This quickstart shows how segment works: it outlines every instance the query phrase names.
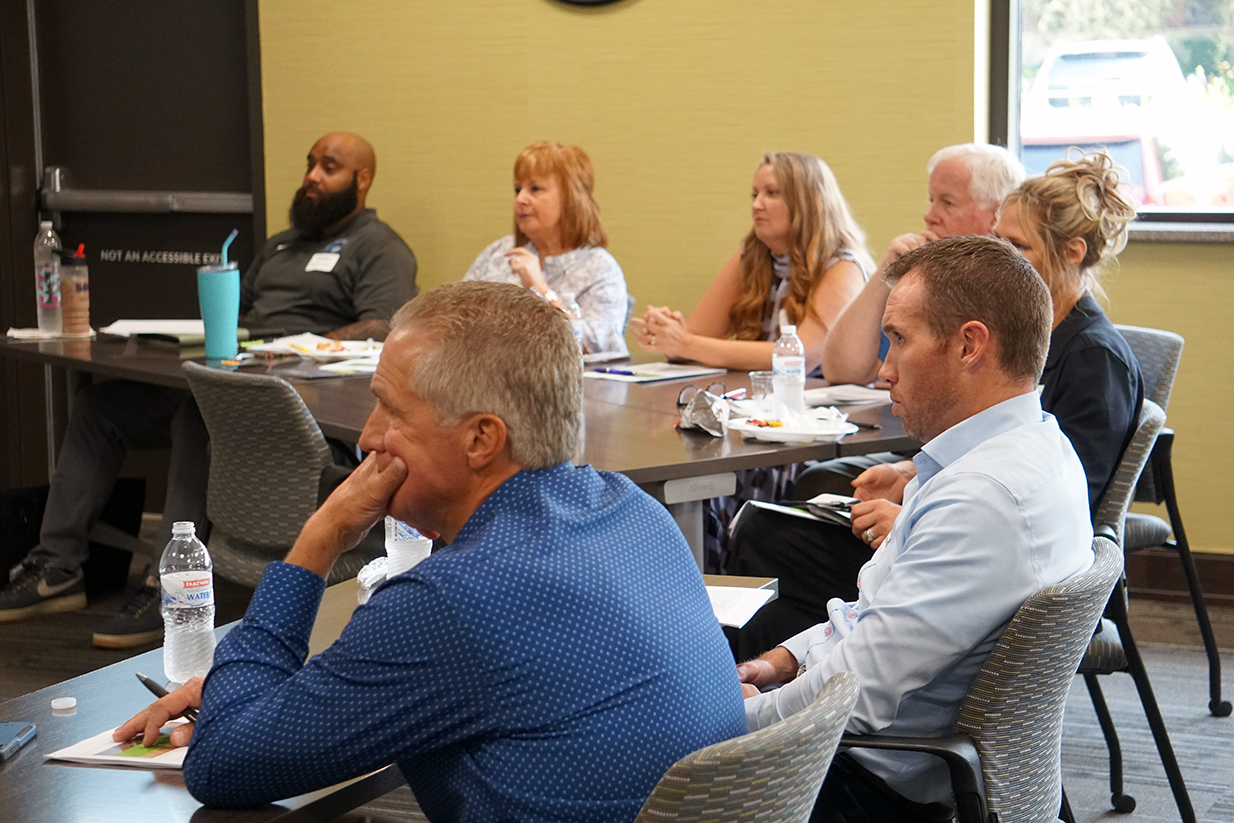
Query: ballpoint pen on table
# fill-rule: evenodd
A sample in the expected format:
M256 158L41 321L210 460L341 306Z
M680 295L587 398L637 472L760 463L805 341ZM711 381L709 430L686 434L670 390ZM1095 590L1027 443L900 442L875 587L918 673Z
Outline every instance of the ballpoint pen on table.
M146 688L158 698L162 698L168 694L164 688L148 677L141 673L136 673L137 678ZM182 717L192 722L196 722L197 718L197 713L196 709L190 707L181 712L177 717Z

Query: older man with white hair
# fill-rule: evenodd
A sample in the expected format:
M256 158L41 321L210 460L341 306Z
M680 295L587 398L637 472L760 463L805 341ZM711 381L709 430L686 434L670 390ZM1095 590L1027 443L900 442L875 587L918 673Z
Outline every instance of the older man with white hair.
M949 146L937 151L927 163L929 208L923 216L925 231L900 235L890 243L881 260L877 271L858 296L838 319L828 335L823 354L823 372L831 383L867 383L873 381L886 351L886 339L881 334L880 325L890 289L881 275L887 267L906 252L938 238L967 235L992 235L997 210L1003 199L1025 180L1025 171L1021 163L1005 148L984 144L969 143Z

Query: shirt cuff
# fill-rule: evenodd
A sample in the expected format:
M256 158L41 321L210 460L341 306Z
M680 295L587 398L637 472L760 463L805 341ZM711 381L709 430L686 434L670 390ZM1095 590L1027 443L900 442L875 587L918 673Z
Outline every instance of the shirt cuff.
M806 660L809 648L826 637L823 633L828 623L819 623L778 644L785 648L793 655L800 667Z

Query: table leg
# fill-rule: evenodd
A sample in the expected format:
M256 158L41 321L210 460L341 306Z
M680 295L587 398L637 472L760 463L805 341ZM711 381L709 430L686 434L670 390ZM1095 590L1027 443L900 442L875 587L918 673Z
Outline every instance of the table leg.
M53 476L55 467L57 450L56 431L53 398L52 368L50 364L44 364L43 368L46 438L47 460L47 475L49 479Z
M733 472L713 474L669 480L639 485L642 489L665 506L678 525L701 571L704 566L704 530L703 511L704 501L712 498L732 495L736 488L736 478Z

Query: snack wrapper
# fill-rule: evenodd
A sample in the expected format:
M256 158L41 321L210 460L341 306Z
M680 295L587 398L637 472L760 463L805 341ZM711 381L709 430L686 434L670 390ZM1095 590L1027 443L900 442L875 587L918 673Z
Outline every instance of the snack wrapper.
M723 437L727 435L730 410L728 401L704 390L697 393L682 410L679 428L683 430L702 430L715 437Z

